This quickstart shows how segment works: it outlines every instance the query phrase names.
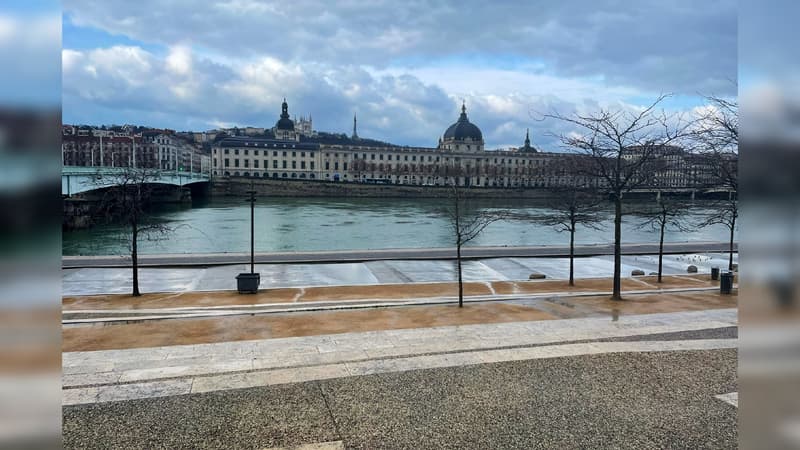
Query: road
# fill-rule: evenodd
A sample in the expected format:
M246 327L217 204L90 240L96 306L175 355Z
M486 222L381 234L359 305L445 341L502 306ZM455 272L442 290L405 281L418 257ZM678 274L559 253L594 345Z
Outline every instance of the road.
M455 258L455 248L430 248L428 249L391 249L300 252L255 253L255 262L265 264L362 262L388 260L438 260ZM215 253L213 254L175 254L139 255L139 266L144 267L215 266L237 264L249 262L249 253ZM565 257L569 255L569 248L565 246L505 246L503 247L470 247L462 250L462 258L467 259L475 259L513 257ZM62 261L62 269L114 267L130 267L130 260L128 256L108 255L110 256L63 256ZM664 253L669 254L724 252L728 251L728 243L718 242L687 242L683 243L664 243ZM613 244L597 244L575 246L575 256L589 256L610 255L614 253ZM658 243L622 244L623 255L635 255L654 254L658 252ZM734 250L738 252L738 244L734 244Z

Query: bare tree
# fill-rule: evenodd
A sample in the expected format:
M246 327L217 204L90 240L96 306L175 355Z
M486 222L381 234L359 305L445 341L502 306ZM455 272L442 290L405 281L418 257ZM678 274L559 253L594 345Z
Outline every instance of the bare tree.
M569 285L574 287L574 246L575 236L578 226L599 230L603 229L602 224L603 219L602 206L602 198L578 186L567 186L551 189L552 197L548 205L551 212L542 216L533 218L535 221L554 228L557 232L569 232Z
M678 144L680 140L688 135L690 124L679 114L669 114L658 108L668 95L661 95L650 105L635 111L627 109L599 109L596 113L588 114L574 113L568 116L558 113L545 115L545 117L560 120L574 129L557 137L565 146L578 152L585 156L585 163L580 165L578 174L599 179L614 201L614 270L612 299L621 301L621 226L623 211L623 194L648 184L664 159L659 157L663 152Z
M739 144L738 133L739 124L738 101L715 96L706 96L707 106L696 122L692 135L696 150L710 167L710 181L718 187L728 188L734 192L738 191L738 148Z
M689 205L684 202L668 199L661 197L655 206L648 210L636 212L643 218L642 222L637 226L640 228L648 228L659 232L658 271L657 283L662 283L663 253L663 248L665 232L669 230L685 232L692 229L688 220Z
M456 246L456 255L459 298L459 307L463 307L462 250L462 246L478 237L485 228L492 223L505 218L506 214L502 211L488 210L472 207L466 199L462 188L454 181L449 188L448 205L445 210Z
M729 263L728 270L733 270L733 255L734 237L738 215L738 149L739 143L738 134L739 122L738 101L712 95L706 97L707 107L697 122L693 135L696 150L707 169L706 184L728 190L728 199L716 202L713 206L714 211L710 213L701 226L716 224L723 225L729 230Z
M734 238L738 216L738 202L735 196L726 200L720 201L713 205L712 212L707 215L705 220L698 225L702 227L713 225L723 225L729 230L729 261L728 270L733 270Z
M163 239L173 230L165 224L154 220L150 215L147 208L152 200L156 183L158 179L158 172L153 169L136 168L126 167L115 171L110 174L103 175L98 178L98 185L112 185L104 191L98 205L99 212L109 221L124 224L130 231L125 233L125 239L129 245L132 273L132 296L140 296L138 270L138 247L140 239L155 241Z

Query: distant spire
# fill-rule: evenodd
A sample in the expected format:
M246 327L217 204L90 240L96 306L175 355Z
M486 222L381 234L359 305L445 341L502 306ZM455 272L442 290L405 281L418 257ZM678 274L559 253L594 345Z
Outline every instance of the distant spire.
M357 132L357 120L356 113L354 113L353 122L353 128L352 139L354 140L359 139Z
M459 120L460 122L464 122L468 121L466 113L466 109L465 102L466 101L462 100L462 107L461 109L462 111L460 115Z
M524 146L526 149L530 148L529 130L530 129L526 128L526 137L524 142Z

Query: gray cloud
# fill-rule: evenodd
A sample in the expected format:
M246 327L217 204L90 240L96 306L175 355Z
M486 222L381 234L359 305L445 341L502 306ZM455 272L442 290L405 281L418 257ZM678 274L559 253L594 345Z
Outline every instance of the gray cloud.
M449 57L455 55L496 55L543 60L559 75L574 77L602 77L608 83L635 86L652 91L667 91L694 94L699 91L731 91L729 79L736 77L737 10L734 0L714 0L705 2L646 0L623 3L613 0L555 2L415 1L324 2L316 0L289 2L263 2L252 0L220 0L199 8L195 1L67 0L63 6L75 22L152 43L168 45L186 41L222 54L243 57L266 55L289 61L314 61L332 64L355 64L379 67L421 59Z
M703 3L642 1L626 3L624 10L614 1L520 4L461 2L337 2L333 4L311 1L271 3L248 0L221 0L199 9L195 1L160 1L68 0L64 6L69 21L142 42L145 47L119 47L63 51L64 120L91 123L127 122L184 129L203 129L225 124L271 126L277 118L281 98L288 97L292 114L313 114L317 130L350 132L353 112L358 112L360 135L407 145L434 145L445 128L457 118L460 101L466 99L471 120L480 126L490 148L520 144L529 126L535 144L551 151L559 146L549 133L562 131L563 124L535 120L541 113L556 110L566 112L629 101L648 101L660 92L733 94L736 74L736 10L732 1L712 1Z

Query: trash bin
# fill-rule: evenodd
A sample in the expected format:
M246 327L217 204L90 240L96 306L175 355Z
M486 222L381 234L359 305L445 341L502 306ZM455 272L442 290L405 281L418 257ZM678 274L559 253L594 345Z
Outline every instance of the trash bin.
M729 272L721 273L720 292L722 294L731 294L733 285L733 281L734 277L733 272Z
M260 281L260 273L241 273L236 276L237 283L238 293L243 294L254 294L258 292Z
M719 278L720 270L718 267L714 267L712 268L711 269L711 280L718 280Z

